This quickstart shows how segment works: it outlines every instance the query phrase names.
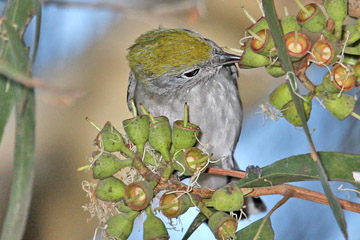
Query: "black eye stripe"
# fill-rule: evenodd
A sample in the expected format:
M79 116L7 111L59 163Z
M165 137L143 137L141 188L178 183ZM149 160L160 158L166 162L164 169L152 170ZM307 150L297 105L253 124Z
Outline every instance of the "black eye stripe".
M188 72L184 73L184 76L189 77L189 78L194 76L198 74L199 70L200 69L195 69L195 70Z

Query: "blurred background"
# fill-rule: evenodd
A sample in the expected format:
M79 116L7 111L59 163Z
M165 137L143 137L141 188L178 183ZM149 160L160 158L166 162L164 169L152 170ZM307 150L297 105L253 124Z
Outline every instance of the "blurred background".
M78 167L88 164L88 159L95 148L92 144L97 131L85 121L85 117L89 117L101 127L109 119L119 130L122 120L131 116L126 105L126 97L129 69L126 59L127 49L139 35L161 25L167 28L174 28L178 27L191 29L214 41L221 46L239 47L238 40L244 36L244 31L251 23L241 9L243 5L256 19L262 15L255 1L227 0L175 0L171 1L159 0L148 1L144 0L78 1L45 1L44 5L39 52L34 69L34 76L58 88L73 90L71 94L63 95L47 90L37 89L37 132L36 177L29 219L24 239L28 240L93 239L102 239L100 235L93 237L98 222L95 218L88 222L89 213L83 211L82 206L89 201L81 187L82 180L91 180L90 174L76 171ZM265 125L258 105L268 100L268 95L284 78L275 79L268 76L263 68L250 70L240 70L239 88L245 111L243 130L235 156L242 170L251 164L263 167L275 161L292 155L307 153L309 149L305 136L301 129L297 129L281 118L277 123L267 119ZM275 233L275 239L342 239L342 235L328 206L291 198L286 204L274 213L271 219ZM351 117L341 122L336 120L315 101L309 125L314 131L312 135L318 150L337 151L360 154L359 136L360 123ZM11 183L14 136L14 118L11 117L0 148L0 226L4 220ZM360 239L359 215L345 211L350 239ZM188 212L181 218L183 224L170 231L171 239L181 238L197 212L193 210ZM279 16L284 16L281 6L285 3L291 14L297 14L298 8L294 1L277 1ZM213 235L206 226L202 226L190 239L212 239ZM339 197L359 202L354 193L336 190L342 183L333 183L334 190ZM311 68L308 73L310 78L321 80L325 70L317 68ZM267 196L262 198L270 210L282 196ZM320 183L316 182L295 183L314 190L321 191ZM135 225L130 239L141 239L140 222ZM264 215L257 215L241 222L240 227L244 227ZM26 37L29 44L33 38L30 28ZM3 9L7 2L1 1Z

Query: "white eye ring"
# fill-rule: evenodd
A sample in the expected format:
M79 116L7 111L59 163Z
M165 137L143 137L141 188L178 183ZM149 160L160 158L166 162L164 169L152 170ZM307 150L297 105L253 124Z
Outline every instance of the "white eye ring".
M200 71L200 69L198 68L194 69L193 69L187 72L183 73L183 77L188 78L190 78L196 76Z

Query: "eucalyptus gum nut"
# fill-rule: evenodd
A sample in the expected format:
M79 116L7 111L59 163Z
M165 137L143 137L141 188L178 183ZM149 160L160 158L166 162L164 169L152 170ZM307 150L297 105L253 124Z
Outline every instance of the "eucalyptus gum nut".
M135 210L141 210L145 209L153 198L154 196L153 190L150 184L146 181L137 181L139 182L134 182L128 185L125 190L125 200L127 205L131 208ZM134 196L136 199L134 200L133 201ZM139 197L137 198L136 197L137 195Z
M323 31L326 27L326 18L324 14L318 6L318 5L314 3L309 4L304 7L309 10L312 14L309 16L302 10L299 11L296 17L297 20L299 24L300 24L310 32L318 33Z
M210 216L209 221L208 223L210 228L214 234L216 238L217 239L221 240L225 239L229 239L233 237L226 232L224 228L226 226L234 236L237 228L237 223L236 219L232 218L231 216L224 212L215 212L214 214Z
M103 179L112 176L122 168L126 166L130 166L129 161L127 160L121 160L116 156L110 153L96 151L94 152L93 152L92 156L97 158L93 165L93 178L96 179ZM97 155L102 154L99 156Z
M180 149L186 149L194 146L196 143L200 133L200 129L197 125L190 123L189 122L187 127L184 127L184 121L180 120L174 122L173 126L172 135L172 143L176 151Z
M102 130L100 131L95 140L96 143L99 148L103 148L105 151L110 152L119 151L123 152L126 156L131 157L135 157L134 153L129 150L124 141L124 139L120 132L117 131L112 125L110 121L107 121Z
M324 94L318 94L318 95L324 102L324 104L328 111L339 120L343 120L349 116L354 110L356 102L352 96L346 94L342 94L339 98L337 93L326 93L328 94L322 93Z
M290 55L292 61L297 61L304 57L308 53L309 49L310 51L311 43L309 39L304 33L298 32L297 33L297 42L296 39L296 32L290 32L284 36L284 39L288 54ZM296 46L295 44L296 41Z
M255 34L264 40L264 43L255 38L252 39L250 44L251 50L255 51L254 52L268 57L270 53L271 50L275 49L275 45L269 29L262 29ZM271 54L272 58L273 57L277 55L277 52L276 51L272 51Z
M324 75L322 84L320 85L323 86L324 90L326 90L328 92L333 93L337 93L341 91L335 86L334 81L331 81L331 79L329 73L328 73Z
M258 19L256 23L252 24L247 30L246 28L246 33L249 30L253 32L257 32L263 29L269 29L269 27L265 18L263 17L262 17Z
M180 195L178 193L174 193L168 194L164 193L161 198L160 201L160 207L165 206L171 204L178 204L176 205L165 209L161 209L162 214L167 217L170 218L174 218L179 216L183 214L193 205L190 198L187 194L183 194L181 197L177 197Z
M285 104L286 104L292 100L292 97L289 89L287 84L285 83L284 83L280 85L270 94L269 99L270 102L276 109L281 110Z
M267 73L273 77L277 78L286 74L286 73L282 67L272 65L268 65L267 67L266 65L266 69Z
M123 122L124 129L128 136L131 141L132 142L138 147L138 151L142 154L143 152L145 143L148 141L149 135L149 124L150 126L149 118L147 115L144 115L125 120Z
M260 54L258 54L253 51L252 50L249 41L244 44L246 45L240 60L238 64L239 64L240 68L244 68L243 66L251 68L252 67L254 68L269 65L270 63L270 59L267 57Z
M107 234L112 237L114 237L118 239L127 239L130 235L132 231L135 218L139 215L140 212L136 211L132 211L128 213L121 213L112 217L105 223L106 229Z
M157 121L154 123L150 124L150 128L149 141L150 144L153 148L161 153L165 159L165 160L169 161L170 160L170 156L169 152L171 144L171 127L167 118L162 118L163 121Z
M189 148L183 152L176 156L177 161L182 165L180 166L176 161L173 165L175 170L177 170L182 173L186 176L190 176L199 169L203 168L205 166L206 162L196 164L192 165L190 163L194 161L198 160L209 155L204 154L199 148L194 147L190 148ZM185 171L184 173L184 169L185 167ZM205 170L206 169L202 170L205 171Z
M286 119L288 121L295 126L302 126L302 123L300 117L297 112L296 107L293 101L289 101L286 105L283 106L282 111L283 115ZM312 102L309 98L307 102L302 100L306 119L307 120L309 119L311 110L312 108Z
M323 66L323 64L327 65L331 65L338 60L337 55L339 55L341 51L340 47L333 43L323 39L320 39L314 43L312 47L311 51L313 54L311 55L311 59L313 59L317 62L313 62L319 66ZM322 63L320 64L316 63L318 62ZM313 56L315 56L315 60L314 58Z
M297 31L299 32L302 31L302 27L301 26L297 21L295 16L287 16L280 19L281 25L283 32L284 36L285 35L290 32Z
M349 73L345 67L341 64L335 64L332 69L331 72L332 75L334 79L334 84L339 90L346 91L350 91L355 85L355 77Z
M170 238L170 237L166 228L164 224L161 219L155 216L149 207L147 210L146 208L147 218L144 223L144 235L143 239L146 240L156 240L154 239L161 240L165 240Z
M229 184L225 186L216 190L212 196L211 199L206 202L206 206L209 206L214 208L219 211L224 211L228 212L232 211L236 211L240 210L243 206L244 201L244 197L242 192L238 186L234 184Z
M120 180L114 177L109 177L99 181L96 188L96 197L101 200L106 201L115 202L119 201L123 199L125 195L125 191L126 185Z

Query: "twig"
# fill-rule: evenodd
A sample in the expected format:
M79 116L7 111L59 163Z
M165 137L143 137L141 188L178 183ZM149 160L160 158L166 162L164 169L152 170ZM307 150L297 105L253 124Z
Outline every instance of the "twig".
M324 194L303 188L286 184L282 184L284 185L279 185L271 187L266 187L254 188L252 192L246 195L250 197L254 196L258 196L278 194L285 196L289 191L292 192L292 197L298 198L306 200L324 204L328 205L329 204L325 194ZM343 209L355 212L360 213L360 204L359 204L341 199L338 199L340 204ZM249 189L247 187L246 189L242 189L243 192Z
M227 176L239 178L245 178L246 173L243 171L233 170L217 168L210 168L205 172L209 174L214 174Z

